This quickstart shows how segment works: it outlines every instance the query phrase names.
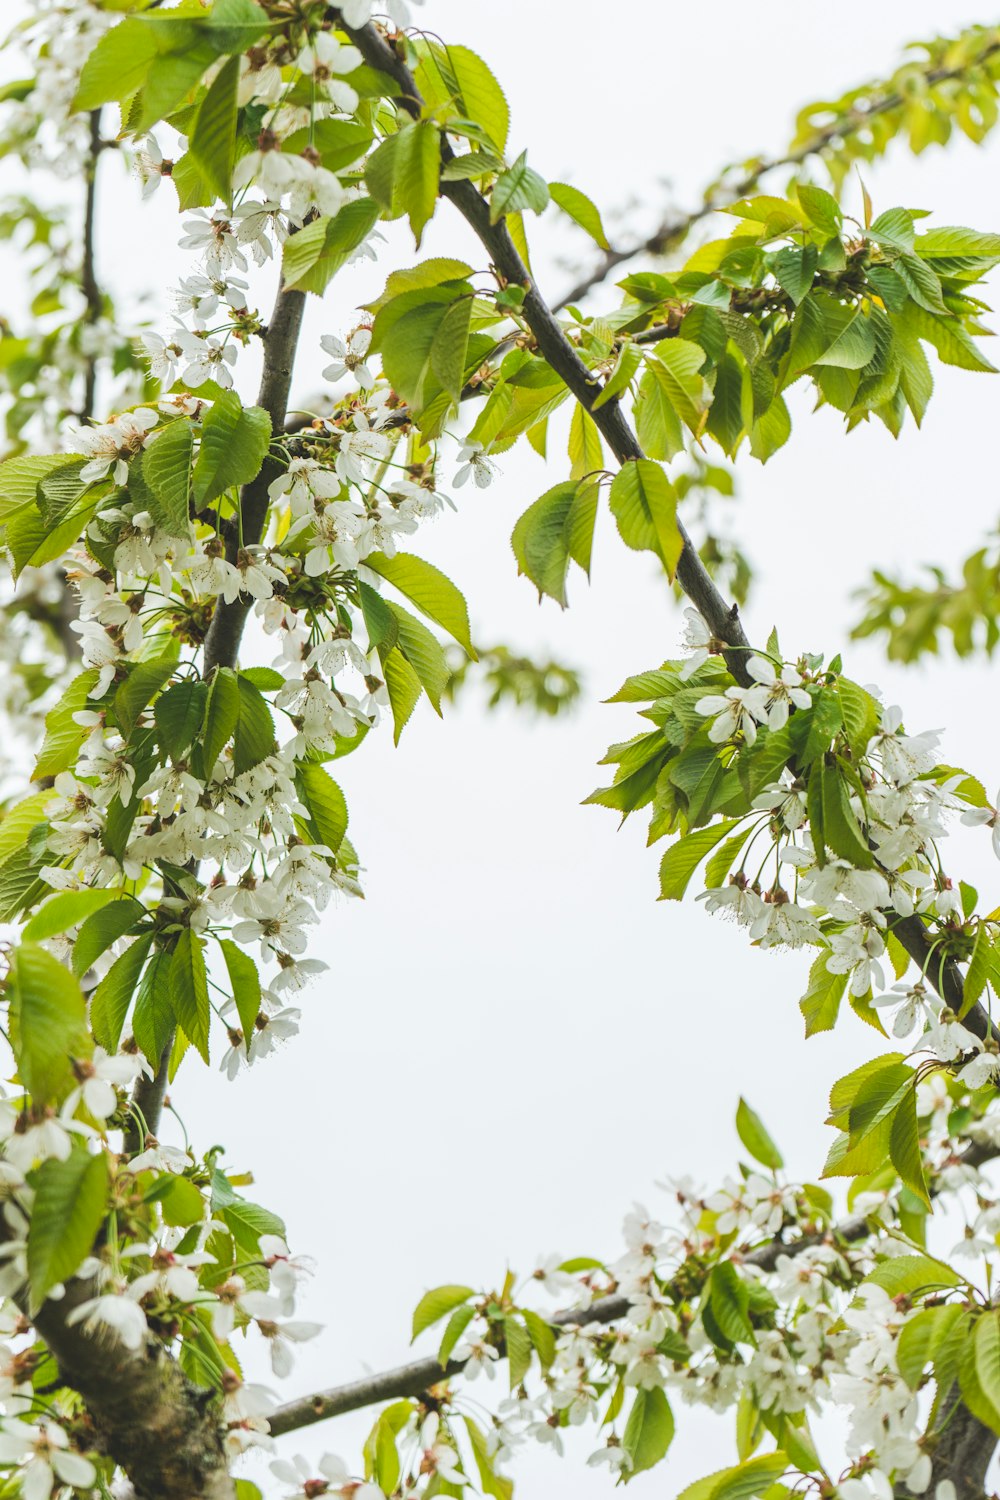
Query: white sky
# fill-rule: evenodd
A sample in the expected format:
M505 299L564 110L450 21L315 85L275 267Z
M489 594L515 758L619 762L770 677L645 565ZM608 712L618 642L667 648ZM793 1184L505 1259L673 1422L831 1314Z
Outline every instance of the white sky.
M411 1309L425 1288L449 1281L496 1287L508 1264L527 1271L539 1253L617 1255L620 1219L634 1197L668 1213L654 1179L687 1172L712 1185L736 1163L735 1106L741 1091L763 1115L796 1177L816 1177L829 1144L822 1120L829 1082L884 1046L855 1018L804 1047L798 1007L809 960L762 954L695 905L656 904L658 859L638 818L617 833L614 814L578 804L604 777L596 765L607 745L639 727L629 709L600 704L628 676L676 650L680 615L648 560L625 549L602 514L591 587L576 573L566 614L518 579L507 539L519 513L566 470L555 434L548 467L527 450L502 457L503 478L486 493L459 491L459 508L414 541L468 593L476 638L558 656L585 670L585 705L562 722L483 712L474 692L440 724L424 702L395 750L384 731L340 767L368 899L327 913L314 949L331 970L305 997L302 1036L234 1086L188 1062L174 1096L198 1149L223 1141L231 1166L255 1171L253 1195L285 1216L293 1249L319 1262L300 1314L326 1323L325 1335L303 1348L286 1397L404 1360ZM688 205L727 160L782 147L798 107L892 67L905 41L992 18L954 0L881 4L845 19L800 2L681 8L640 0L612 12L607 5L427 0L418 19L489 60L512 101L511 145L549 178L575 181L606 211L614 238L627 239L657 219L669 179L676 202ZM877 647L849 644L853 593L874 563L909 574L924 561L951 567L997 522L995 441L1000 381L942 368L924 428L895 443L878 423L845 438L837 414L796 401L794 439L765 469L741 456L734 524L759 570L746 627L760 641L777 623L785 652L843 649L852 676L881 683L903 706L911 729L945 727L944 758L997 783L996 689L985 666L944 661L914 670L888 669ZM933 207L936 222L1000 229L997 150L961 142L916 161L900 148L866 179L877 207ZM98 261L115 290L163 289L184 269L169 185L142 211L114 168L107 171ZM667 1465L636 1480L636 1494L669 1493L736 1458L731 1424L682 1408ZM345 331L386 274L369 266L343 277L311 308L296 390L301 400L318 385L320 332ZM574 1459L529 1453L515 1472L523 1500L598 1496L608 1477L583 1467L587 1441ZM539 280L555 295L570 278L554 256L589 251L547 219L529 226ZM357 1456L370 1413L284 1440L283 1449ZM953 841L988 910L1000 902L1000 870L990 862L988 837ZM484 261L446 204L427 232L420 256L464 253L477 268ZM250 359L240 380L245 399L255 388ZM5 287L18 268L0 246Z

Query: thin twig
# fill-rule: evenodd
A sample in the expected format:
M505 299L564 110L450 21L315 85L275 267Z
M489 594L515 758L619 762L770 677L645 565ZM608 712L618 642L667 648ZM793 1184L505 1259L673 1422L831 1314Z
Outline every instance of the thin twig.
M283 1404L268 1420L272 1436L279 1436L333 1417L387 1401L420 1396L463 1370L467 1361L451 1359L444 1366L432 1356ZM873 1234L878 1222L857 1214L826 1230L804 1234L789 1243L778 1237L741 1257L741 1264L772 1272L781 1256L793 1258L818 1244L853 1244ZM613 1323L630 1316L631 1302L626 1295L616 1294L599 1299L588 1306L560 1310L546 1320L557 1328ZM995 1147L973 1145L960 1157L963 1164L979 1167L997 1155Z
M865 105L856 105L798 147L778 157L760 161L741 180L717 194L707 196L701 207L678 217L666 217L652 234L630 247L613 248L605 252L601 260L573 286L555 306L556 312L580 301L619 267L643 254L662 256L682 242L697 224L713 213L733 204L754 191L765 176L783 167L798 166L822 152L837 140L848 138L866 127L872 119L901 107L906 103L903 95L896 90L872 99ZM965 63L954 67L937 67L923 70L922 77L928 87L962 77L1000 52L1000 42L992 42Z

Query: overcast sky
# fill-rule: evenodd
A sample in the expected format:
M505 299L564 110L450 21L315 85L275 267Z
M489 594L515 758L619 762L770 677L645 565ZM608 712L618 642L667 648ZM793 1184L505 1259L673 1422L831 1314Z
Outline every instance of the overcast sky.
M328 912L314 950L331 969L305 998L302 1036L234 1086L190 1061L175 1096L198 1149L223 1141L230 1165L255 1171L253 1195L285 1216L293 1249L319 1262L301 1314L326 1323L325 1335L302 1350L287 1396L405 1359L410 1311L425 1288L450 1280L491 1287L541 1253L617 1255L622 1215L636 1197L665 1213L655 1179L687 1172L712 1185L737 1159L733 1114L740 1092L763 1114L795 1177L817 1176L829 1142L822 1120L829 1082L878 1050L878 1038L849 1015L837 1033L804 1044L798 1007L809 960L751 951L742 935L692 905L656 904L658 857L638 819L617 832L614 814L578 804L604 777L596 764L609 743L635 732L631 711L600 704L629 675L676 651L681 617L649 559L627 551L601 516L591 587L576 573L565 614L516 576L508 535L524 507L566 473L557 428L547 466L528 450L502 456L502 478L486 493L459 491L459 511L428 528L414 543L468 593L476 639L555 655L584 671L585 704L555 724L510 712L487 715L474 691L440 723L424 701L395 751L385 730L340 768L368 898ZM951 0L870 6L847 17L800 2L671 7L649 0L624 5L428 0L418 17L429 29L481 52L506 86L512 108L511 152L527 147L538 171L585 188L623 241L652 224L666 201L689 205L725 162L784 145L798 107L893 67L905 41L992 18ZM897 444L878 423L846 437L836 412L810 413L803 392L795 392L793 441L764 468L741 455L732 523L759 571L746 628L760 642L777 623L785 652L842 650L852 677L881 683L903 706L910 729L945 727L944 757L997 784L996 687L987 667L945 660L915 670L889 669L876 646L848 643L856 590L873 564L911 574L923 562L952 567L994 526L1000 380L935 366L937 388L922 433L909 426ZM932 207L937 222L1000 230L997 149L960 142L915 161L901 148L866 178L876 206ZM101 219L99 270L118 293L165 287L185 268L169 185L144 210L112 164ZM736 1457L731 1424L684 1409L667 1467L636 1480L636 1492L668 1494ZM312 298L296 388L300 400L318 387L320 332L343 332L382 284L386 268L365 267L338 279L322 304ZM580 1458L528 1455L516 1471L523 1500L597 1496L609 1479L584 1466ZM546 220L529 226L539 279L556 295L570 278L560 256L586 263L588 245ZM288 1451L338 1451L354 1463L371 1416L343 1419L282 1443ZM1000 875L986 836L953 841L988 910L1000 903ZM427 232L421 254L465 254L477 268L484 260L446 204ZM5 287L17 268L0 248ZM404 236L392 236L400 256L413 258ZM242 394L255 393L248 360Z

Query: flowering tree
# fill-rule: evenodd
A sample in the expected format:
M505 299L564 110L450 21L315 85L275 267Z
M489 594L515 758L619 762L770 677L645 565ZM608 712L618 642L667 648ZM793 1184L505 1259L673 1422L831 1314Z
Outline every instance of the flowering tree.
M944 865L940 844L955 816L1000 836L1000 816L973 775L938 762L935 735L912 733L840 660L749 638L720 584L747 586L740 556L690 536L677 511L688 493L727 485L709 445L764 462L792 436L786 389L802 380L851 427L876 417L894 436L931 398L931 359L985 372L978 282L1000 259L1000 235L930 224L905 208L842 208L847 171L905 133L915 150L959 127L977 139L995 122L1000 34L980 28L935 44L891 79L806 114L787 154L725 174L699 210L635 247L611 248L598 210L578 187L545 181L509 144L503 90L474 52L371 14L370 0L40 1L16 40L32 67L6 90L3 144L32 167L85 175L84 225L26 202L5 211L36 256L34 322L4 335L8 455L0 467L0 519L14 583L3 602L9 712L33 742L31 788L13 786L0 827L0 918L19 929L4 951L3 1002L12 1081L1 1107L2 1494L124 1494L182 1500L260 1496L237 1464L244 1451L357 1407L379 1408L361 1455L272 1462L277 1496L510 1496L516 1449L593 1423L596 1463L624 1482L664 1460L685 1401L735 1415L733 1462L687 1488L686 1500L776 1500L800 1487L849 1500L895 1495L978 1496L1000 1433L1000 1312L991 1295L1000 1206L981 1168L998 1148L1000 1045L989 1008L1000 979L1000 912L978 914L976 893ZM241 1377L243 1340L265 1339L276 1377L292 1372L294 1344L320 1331L293 1316L301 1267L275 1214L247 1199L215 1149L178 1149L158 1139L166 1083L214 1054L231 1077L297 1030L299 994L323 965L308 955L308 933L335 892L358 892L358 865L332 764L389 721L397 740L422 695L437 709L460 676L428 620L469 660L476 656L463 594L406 544L453 484L489 485L495 455L524 438L538 448L555 413L569 414L568 460L513 530L516 563L539 592L563 605L570 564L589 572L595 515L606 501L625 546L650 553L687 599L687 654L627 677L617 700L636 704L642 731L607 754L615 779L589 800L625 815L648 808L651 840L665 839L660 896L680 900L701 868L704 906L744 926L749 943L807 949L806 1035L834 1027L844 999L889 1045L834 1086L825 1177L851 1180L845 1219L821 1183L791 1183L762 1120L741 1100L736 1127L751 1161L712 1193L678 1182L673 1225L630 1213L620 1259L549 1262L490 1289L448 1285L429 1291L414 1311L413 1336L434 1330L434 1352L399 1370L284 1402ZM133 339L99 281L92 247L99 160L110 149L132 153L146 194L170 178L193 260L175 325ZM378 259L379 220L407 218L417 246L441 199L475 231L482 263L440 257L389 267L358 326L323 343L340 396L322 416L291 414L289 396L304 307L355 257ZM552 203L595 241L603 258L555 312L532 276L526 221ZM553 712L579 684L493 650L494 687ZM951 1256L927 1247L933 1200L945 1196L965 1211L968 1233ZM637 253L670 253L670 270L629 272L594 315L577 304ZM818 1452L809 1419L827 1405L850 1415L844 1452ZM466 1384L506 1363L510 1388L485 1423ZM281 257L281 289L266 319L254 306L253 269ZM240 349L264 350L256 405L236 393ZM718 208L732 231L682 250L691 229ZM240 665L249 630L276 660L271 668ZM781 166L792 175L783 195L760 193L760 178Z

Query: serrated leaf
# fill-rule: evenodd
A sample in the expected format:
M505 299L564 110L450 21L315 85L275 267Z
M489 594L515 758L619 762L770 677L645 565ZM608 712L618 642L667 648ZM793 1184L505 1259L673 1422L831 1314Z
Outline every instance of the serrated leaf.
M91 999L91 1025L96 1039L111 1055L117 1051L126 1015L152 944L152 934L148 933L136 939L114 962L93 993Z
M412 554L398 552L391 559L380 552L366 556L365 565L383 577L415 605L426 616L444 629L461 644L471 658L476 660L476 654L472 643L467 603L462 593L443 572L427 561Z
M74 765L88 730L76 723L73 716L88 706L88 695L97 684L99 675L97 669L87 669L72 680L60 697L59 702L46 714L43 745L32 773L32 780L53 777Z
M58 1105L76 1083L71 1059L88 1060L93 1049L86 1023L86 1006L78 980L51 953L33 943L21 942L10 954L10 1038L21 1080L37 1106Z
M372 198L384 208L387 218L407 216L418 248L424 227L433 214L438 191L441 156L441 138L438 126L431 119L408 124L386 139L366 160L365 181Z
M112 898L86 918L81 927L73 947L72 960L74 971L82 976L99 957L143 917L146 909L141 902L130 896L117 896L110 892Z
M260 407L243 407L237 395L231 391L222 391L203 422L199 453L193 471L193 491L199 507L205 506L228 490L249 482L257 476L267 454L271 433L270 416Z
M666 1455L674 1435L674 1419L667 1397L661 1388L638 1389L623 1434L623 1447L630 1460L629 1467L623 1472L626 1483L635 1475L654 1466Z
M83 1145L76 1145L64 1161L50 1156L34 1172L35 1195L28 1227L27 1256L31 1312L36 1313L54 1287L70 1278L90 1253L105 1217L109 1180L109 1158L102 1150L92 1156Z
M318 843L326 845L334 855L340 847L348 827L348 809L342 790L320 764L302 763L297 772L296 781L302 800L308 809Z
M322 296L331 280L369 235L379 217L378 205L371 198L360 198L347 202L334 217L322 217L307 225L286 240L282 258L282 273L287 286Z
M204 772L206 778L210 777L220 754L235 732L240 718L240 692L236 675L230 668L218 668L209 687L205 717L203 742Z
M238 674L237 681L239 712L234 734L233 762L236 773L240 775L256 766L273 754L276 748L273 717L267 704L260 692L244 674Z
M211 1016L203 940L187 926L181 933L174 948L170 965L170 999L174 1017L205 1062L209 1062L208 1040Z
M810 970L808 989L798 1003L805 1021L807 1038L822 1031L832 1030L836 1022L841 1002L849 980L847 974L831 974L827 968L828 950L824 950L814 960Z
M234 55L219 70L199 106L189 136L189 151L194 162L219 199L228 205L232 199L232 181L236 155L237 97L242 59Z
M577 490L577 483L571 480L555 485L530 506L518 520L512 533L511 542L520 573L525 574L537 587L540 599L545 593L565 608L566 602L565 586L570 554L565 532Z
M179 659L179 641L170 637L166 646L160 655L139 661L129 667L127 676L116 690L114 701L115 716L124 738L130 739L141 714L172 675Z
M25 925L22 931L23 940L37 942L50 938L80 924L93 913L115 899L116 894L114 890L81 889L58 892L47 899L38 909Z
M549 182L548 187L552 201L569 217L589 234L599 247L605 250L611 249L605 232L599 210L587 195L572 185L560 182Z
M532 1342L525 1324L515 1314L508 1314L504 1319L503 1326L509 1369L510 1388L512 1392L521 1384L531 1365L532 1351Z
M646 459L626 461L613 480L610 492L610 507L625 545L636 550L651 550L660 557L672 582L676 572L684 546L677 520L677 491L658 464Z
M475 1316L475 1307L465 1304L455 1309L448 1321L438 1352L438 1359L443 1369L446 1367L456 1346L469 1323Z
M700 371L705 361L705 353L698 344L679 338L674 338L661 341L649 363L649 367L655 369L664 386L674 410L682 422L696 435L700 434L712 397L711 392Z
M660 865L660 899L681 900L690 880L701 861L721 840L735 828L738 820L731 819L721 821L686 835L668 848L665 852Z
M205 718L209 689L203 681L185 680L170 687L155 700L154 716L159 742L175 762L184 758L201 731Z
M254 1026L262 1004L259 972L252 958L231 939L218 939L225 962L244 1037L248 1043L254 1034Z
M413 1313L411 1342L417 1338L421 1332L438 1322L455 1308L464 1303L474 1296L474 1288L455 1284L446 1284L426 1292L418 1303Z
M154 519L172 536L186 540L191 530L189 510L194 433L192 424L185 419L170 423L158 433L143 451L141 463L142 475L159 511Z
M136 995L132 1026L135 1041L153 1067L158 1069L163 1054L171 1039L175 1020L172 1002L170 975L172 954L160 948L152 954L140 981Z
M527 165L527 152L523 152L510 168L499 175L494 185L490 201L490 223L496 225L503 216L530 210L540 214L549 203L549 189L544 179Z
M394 721L394 744L398 745L401 734L418 701L422 690L420 680L410 663L398 649L393 649L383 661L383 670Z

